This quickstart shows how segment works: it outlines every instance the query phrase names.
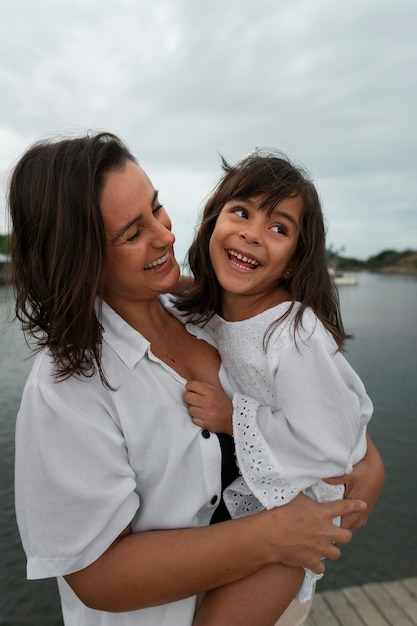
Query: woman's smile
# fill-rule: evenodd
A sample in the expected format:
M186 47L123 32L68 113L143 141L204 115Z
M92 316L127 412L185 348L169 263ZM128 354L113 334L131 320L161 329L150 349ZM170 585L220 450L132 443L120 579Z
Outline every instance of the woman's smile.
M157 269L161 269L161 266L167 262L170 258L170 253L168 250L163 256L158 258L145 266L143 270L150 271L154 271Z

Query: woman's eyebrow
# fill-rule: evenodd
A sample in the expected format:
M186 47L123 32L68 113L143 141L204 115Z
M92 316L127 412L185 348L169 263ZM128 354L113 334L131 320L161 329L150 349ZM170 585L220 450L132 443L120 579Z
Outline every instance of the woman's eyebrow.
M139 214L135 216L131 219L118 230L112 237L112 241L114 242L118 241L131 226L143 220L143 213L139 213ZM155 190L152 198L151 205L151 209L153 209L155 203L158 197L158 190Z

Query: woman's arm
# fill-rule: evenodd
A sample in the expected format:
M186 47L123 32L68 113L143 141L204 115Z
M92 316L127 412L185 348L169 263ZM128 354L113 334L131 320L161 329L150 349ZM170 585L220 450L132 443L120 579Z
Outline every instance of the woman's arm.
M357 512L366 506L363 502L351 499L330 503L317 503L301 494L288 505L244 518L201 528L147 532L130 534L128 527L102 556L89 566L64 577L72 589L87 606L100 610L115 612L133 610L175 601L243 578L272 563L307 567L318 573L324 572L324 557L334 560L340 556L340 551L336 544L348 543L352 536L352 531L334 526L333 518Z

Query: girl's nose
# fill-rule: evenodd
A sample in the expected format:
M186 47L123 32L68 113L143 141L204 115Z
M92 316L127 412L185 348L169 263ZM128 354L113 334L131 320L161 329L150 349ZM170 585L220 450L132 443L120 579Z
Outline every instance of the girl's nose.
M260 232L258 228L252 225L247 225L247 227L241 230L240 236L248 243L253 244L259 244L261 241L261 236Z

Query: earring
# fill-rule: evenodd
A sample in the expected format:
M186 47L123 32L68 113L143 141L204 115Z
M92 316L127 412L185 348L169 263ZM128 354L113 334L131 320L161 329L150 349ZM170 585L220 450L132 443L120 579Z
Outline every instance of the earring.
M290 275L290 271L288 269L285 273L286 276L289 276Z

